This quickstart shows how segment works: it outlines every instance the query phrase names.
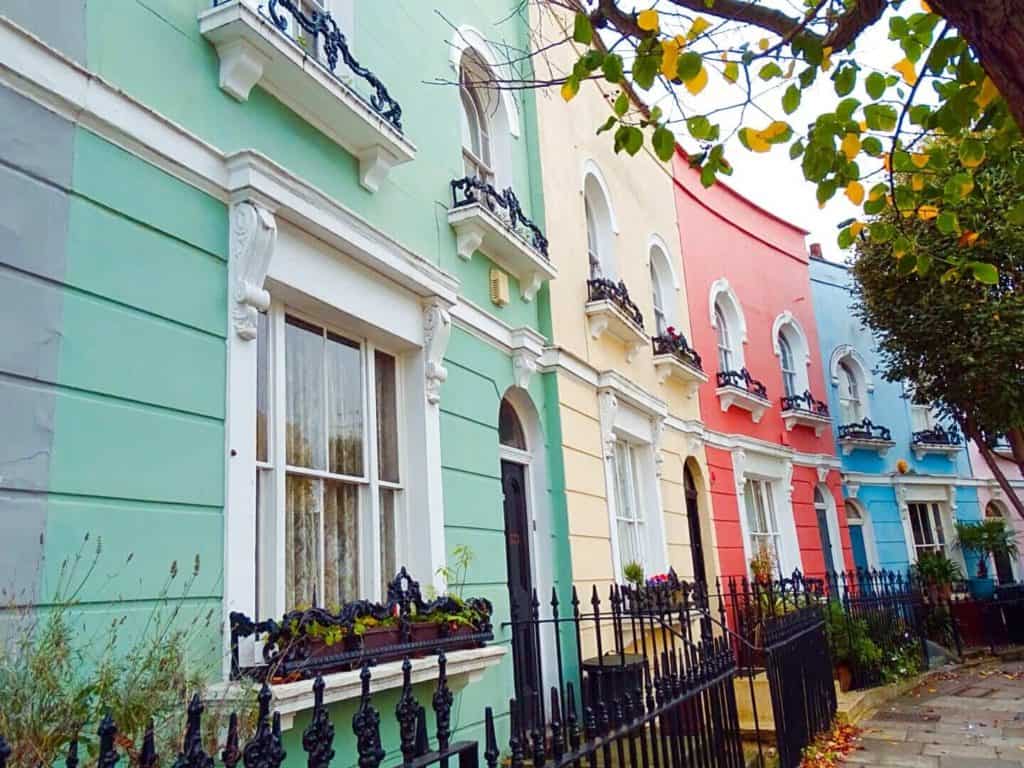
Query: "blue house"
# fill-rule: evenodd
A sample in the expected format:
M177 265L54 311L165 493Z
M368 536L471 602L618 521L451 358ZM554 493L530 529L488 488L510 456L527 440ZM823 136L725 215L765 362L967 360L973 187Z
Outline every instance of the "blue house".
M811 284L830 408L843 472L845 505L856 566L905 571L921 551L940 551L963 563L963 554L956 548L954 522L980 519L979 501L964 440L956 431L940 421L929 407L914 404L908 384L885 381L880 372L880 363L872 333L852 314L852 277L845 266L823 260L812 245Z

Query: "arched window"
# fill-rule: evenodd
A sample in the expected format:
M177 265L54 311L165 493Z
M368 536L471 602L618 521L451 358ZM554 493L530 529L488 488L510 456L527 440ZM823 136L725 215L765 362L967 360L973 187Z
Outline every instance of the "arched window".
M829 506L826 493L821 486L815 486L813 501L819 529L819 534L826 573L836 572L836 563L833 551L832 531L829 521Z
M719 371L725 371L734 370L734 351L729 327L724 313L721 306L716 304L715 308L716 330L719 364Z
M460 75L461 123L464 164L466 175L479 178L483 182L493 184L495 180L494 167L492 156L491 135L489 112L494 107L481 91L478 84L485 81L489 71L479 56L472 51L468 51L464 54Z
M858 375L849 360L844 359L839 362L838 368L839 378L839 398L842 420L844 424L850 424L862 421L865 417L865 412L862 392Z
M863 514L858 506L849 500L844 501L844 507L847 523L855 525L864 523Z
M601 183L593 172L588 172L584 181L584 209L586 226L589 275L591 279L605 278L611 280L616 279L613 251L613 229L611 209Z
M655 319L655 330L657 335L663 335L669 327L675 325L674 301L673 292L674 282L668 258L662 247L656 243L651 245L650 252L650 273L653 304Z
M523 426L513 406L507 399L503 399L500 404L499 417L499 441L501 445L525 451L528 447Z
M780 331L778 335L778 342L780 353L780 363L782 371L783 383L783 388L785 396L793 396L798 394L797 377L797 373L792 348L789 342L786 338L784 332Z
M1009 584L1015 582L1013 562L1008 552L1003 551L995 555L993 558L995 564L996 576L999 584ZM989 501L986 506L984 513L987 520L1002 520L1004 524L1008 526L1003 510L996 501Z

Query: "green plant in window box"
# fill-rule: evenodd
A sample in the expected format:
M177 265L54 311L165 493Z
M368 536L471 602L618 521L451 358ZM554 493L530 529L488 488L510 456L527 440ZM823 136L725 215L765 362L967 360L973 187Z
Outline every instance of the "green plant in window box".
M645 576L645 572L643 566L639 563L635 561L631 561L623 567L623 576L626 582L639 589L644 586Z

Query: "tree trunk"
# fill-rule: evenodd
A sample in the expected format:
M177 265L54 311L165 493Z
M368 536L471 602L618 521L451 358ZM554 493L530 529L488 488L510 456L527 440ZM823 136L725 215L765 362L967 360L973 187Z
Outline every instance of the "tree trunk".
M1006 477L993 451L985 441L984 437L972 422L968 421L962 425L965 435L974 442L1001 489L1006 496L1008 501L1020 517L1024 520L1024 504Z
M1007 102L1010 111L1019 126L1024 127L1024 36L1024 0L929 0L931 8L950 22L977 53L986 72Z

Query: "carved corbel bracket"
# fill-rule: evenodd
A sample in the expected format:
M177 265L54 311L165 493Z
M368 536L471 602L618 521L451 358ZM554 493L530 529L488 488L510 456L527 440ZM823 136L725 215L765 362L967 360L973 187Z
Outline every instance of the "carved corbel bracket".
M614 427L618 408L618 399L614 392L608 391L599 392L599 415L603 448L605 458L611 460L614 456L614 447L616 440Z
M274 216L270 211L252 202L242 202L234 205L231 214L230 251L232 279L232 320L235 331L240 338L248 341L256 338L257 316L259 311L266 311L270 304L270 295L263 287L276 242L277 231Z
M442 362L451 335L451 318L447 304L436 298L427 302L424 306L424 341L426 396L428 403L436 406L440 401L440 387L447 378L448 373Z

